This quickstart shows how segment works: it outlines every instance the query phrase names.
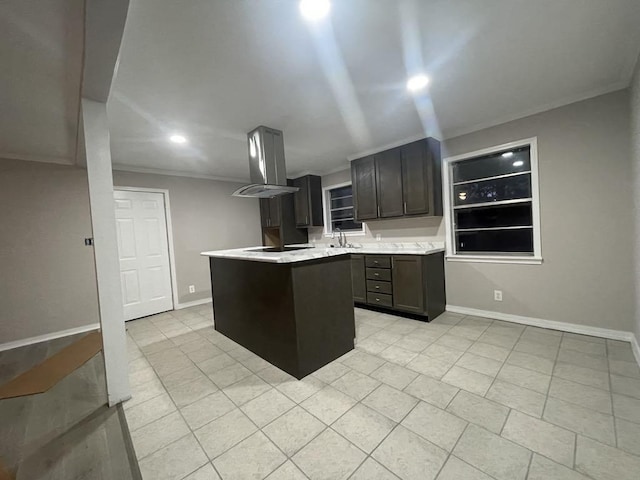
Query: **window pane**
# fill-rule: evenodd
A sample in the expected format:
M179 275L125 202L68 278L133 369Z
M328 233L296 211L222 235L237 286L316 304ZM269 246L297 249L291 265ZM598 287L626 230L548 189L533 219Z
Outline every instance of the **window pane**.
M349 197L344 197L331 200L331 205L330 207L331 209L347 207L353 206L353 197L351 196L347 196Z
M456 240L457 252L462 253L471 253L475 252L482 253L512 253L533 254L533 228L523 228L523 229L478 231L472 232L460 232L456 233Z
M331 199L348 196L352 196L352 188L351 184L346 186L333 189L330 191L330 195Z
M352 191L352 185L336 188L329 191L330 209L331 225L332 231L339 229L342 231L348 231L352 230L359 231L362 229L362 223L353 220L354 215Z
M532 225L532 207L530 202L522 204L503 205L455 210L455 229L461 229L484 228Z
M500 152L486 156L476 158L453 163L452 168L453 175L452 176L454 183L471 180L502 175L519 172L527 171L531 170L529 146L504 152Z
M353 217L353 207L345 209L337 210L332 210L331 213L332 220L341 219L352 219Z
M338 228L342 231L354 230L359 231L362 229L362 222L356 222L352 220L339 220L337 221L332 221L332 231L336 231L336 228Z
M454 186L454 206L489 202L531 197L531 174L525 174L516 176L468 183Z

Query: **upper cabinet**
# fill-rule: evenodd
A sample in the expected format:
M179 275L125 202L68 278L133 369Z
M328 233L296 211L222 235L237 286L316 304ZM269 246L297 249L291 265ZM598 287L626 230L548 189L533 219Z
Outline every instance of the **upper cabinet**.
M351 168L356 220L361 221L374 219L421 215L442 216L441 163L440 144L436 139L428 138L352 161Z
M300 228L323 226L324 222L323 217L322 196L321 177L314 175L307 175L293 180L293 186L298 187L298 192L294 193L295 217L297 227Z
M270 198L259 198L261 221L264 245L278 246L282 245L304 243L308 243L308 235L306 230L297 226L295 215L295 202L293 194L288 194ZM292 187L293 182L288 179L287 184Z
M376 169L374 156L371 156L360 159L351 162L351 172L355 219L359 221L378 218L377 199Z
M275 197L273 198L262 198L259 200L260 204L260 214L262 227L272 228L281 226L282 209L281 198L279 197Z
M442 201L441 163L440 143L432 137L428 139L411 143L401 147L404 209L404 215L422 215L443 216Z
M403 181L401 151L400 149L392 149L375 155L376 181L377 192L378 218L385 218L401 216L404 214L403 207Z

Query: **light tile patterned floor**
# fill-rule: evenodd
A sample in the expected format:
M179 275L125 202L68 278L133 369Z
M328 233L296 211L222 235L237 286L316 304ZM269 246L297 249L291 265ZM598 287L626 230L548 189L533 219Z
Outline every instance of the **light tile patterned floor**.
M310 479L505 480L637 480L640 476L640 373L628 343L445 313L430 324L356 308L357 349L299 382L214 330L211 304L127 323L133 398L124 405L142 472L146 480L264 479Z

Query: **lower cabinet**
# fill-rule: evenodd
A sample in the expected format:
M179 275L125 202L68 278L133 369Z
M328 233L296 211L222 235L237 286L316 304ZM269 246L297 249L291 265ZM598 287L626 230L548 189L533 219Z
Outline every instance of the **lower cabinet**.
M352 255L352 275L354 302L421 316L431 320L444 312L446 306L444 272L444 252L440 252L427 255Z
M425 311L425 288L423 278L424 272L422 256L393 256L393 288L394 306L399 309L410 312L421 314Z
M367 291L365 273L365 259L364 255L351 255L351 260L352 282L354 302L361 303L366 303L367 299Z

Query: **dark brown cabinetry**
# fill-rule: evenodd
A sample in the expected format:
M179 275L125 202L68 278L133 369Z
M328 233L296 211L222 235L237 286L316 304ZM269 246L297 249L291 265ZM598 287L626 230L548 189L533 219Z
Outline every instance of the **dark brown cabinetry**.
M399 309L419 314L424 312L424 303L425 301L423 276L424 270L421 256L393 256L393 286L394 306Z
M280 227L282 215L282 206L281 197L276 197L272 198L260 199L260 205L261 223L263 227Z
M404 208L404 215L425 215L442 216L441 160L440 145L437 140L429 138L423 141L418 141L401 147L402 165L402 176Z
M367 286L367 282L365 278L365 259L364 255L351 255L351 267L352 279L353 297L355 302L364 303L366 302Z
M384 218L403 216L403 181L401 151L400 149L392 149L375 155L377 196L378 208L378 218Z
M351 163L351 172L353 193L354 209L355 218L359 221L378 218L377 197L376 174L375 160L373 156L369 156L361 159L355 160Z
M440 143L432 137L352 161L351 170L356 220L362 221L383 218L420 215L442 216L441 162Z
M352 255L352 278L355 303L363 304L426 317L431 320L445 311L444 256L442 252L426 255ZM363 282L366 293L366 298L363 294Z
M308 243L308 235L305 229L297 228L295 214L294 198L292 194L287 194L276 197L265 199L259 199L260 205L260 211L263 239L263 244L269 246L281 246L289 244ZM287 184L292 185L293 181L289 180Z
M322 196L321 177L314 175L307 175L293 180L293 186L298 187L299 191L294 194L295 218L297 228L321 226L324 224L323 217Z

